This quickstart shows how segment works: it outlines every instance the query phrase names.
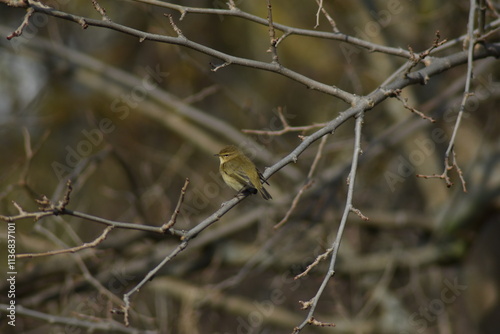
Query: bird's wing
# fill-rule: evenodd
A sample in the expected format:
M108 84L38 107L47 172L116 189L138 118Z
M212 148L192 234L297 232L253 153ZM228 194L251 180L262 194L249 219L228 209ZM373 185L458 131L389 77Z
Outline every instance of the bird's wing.
M257 171L258 175L262 183L264 183L268 185L269 185L269 184L262 174L258 169Z
M252 183L250 181L249 177L242 171L237 170L232 173L231 176L235 178L239 181L239 182L248 186L253 187Z

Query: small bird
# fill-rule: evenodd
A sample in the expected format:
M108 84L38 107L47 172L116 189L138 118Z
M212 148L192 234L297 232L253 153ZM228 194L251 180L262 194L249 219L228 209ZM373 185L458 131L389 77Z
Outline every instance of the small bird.
M219 170L225 183L232 188L238 191L239 193L248 191L254 194L258 191L265 200L272 199L271 195L267 191L263 186L262 183L268 184L261 173L257 169L253 162L242 152L235 146L231 145L222 149L219 153L214 155L219 157L220 161L220 165Z

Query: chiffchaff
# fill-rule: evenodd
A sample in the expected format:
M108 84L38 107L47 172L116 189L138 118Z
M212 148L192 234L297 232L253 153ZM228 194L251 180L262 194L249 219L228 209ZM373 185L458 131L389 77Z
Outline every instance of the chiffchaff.
M253 162L242 152L235 146L231 145L224 148L217 154L214 155L220 158L220 165L219 169L223 179L226 184L239 192L249 191L254 194L258 191L265 200L272 199L271 195L267 191L262 185L262 183L268 184L261 173L257 169Z

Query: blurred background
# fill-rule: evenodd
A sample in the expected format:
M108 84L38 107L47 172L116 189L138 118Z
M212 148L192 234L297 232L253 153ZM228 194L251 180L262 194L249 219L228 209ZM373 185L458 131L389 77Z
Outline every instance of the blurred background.
M186 178L191 179L176 227L188 230L215 211L236 193L222 183L215 154L228 143L241 146L262 171L290 153L300 142L299 135L307 135L320 127L278 135L244 133L245 129L273 131L283 129L280 113L290 126L310 126L327 122L349 107L346 103L274 73L233 65L212 71L222 61L183 47L147 41L107 29L87 27L36 12L20 37L0 40L0 128L2 158L0 162L0 215L18 215L13 200L26 211L38 211L37 199L44 195L56 202L63 197L67 180L71 178L74 188L68 208L112 220L160 227L172 214ZM365 115L361 155L353 203L370 221L350 215L334 275L322 297L315 316L320 321L336 323L336 328L306 327L302 333L498 333L500 273L498 236L500 232L500 144L499 137L500 67L494 58L475 61L472 91L454 148L467 185L466 194L455 170L450 173L454 185L448 189L443 180L415 178L415 174L442 174L444 157L462 98L466 76L465 64L435 76L425 85L405 88L402 94L413 107L436 119L436 123L427 122L404 108L399 100L386 100ZM354 120L350 120L327 138L311 184L281 229L272 228L286 216L298 191L309 181L308 174L318 150L319 141L307 149L295 164L286 167L269 179L272 202L252 195L199 236L134 297L130 326L140 332L177 333L289 333L307 316L298 303L313 298L324 276L328 261L323 261L302 279L293 280L334 241L346 199L346 180L352 157ZM39 317L18 313L15 332L2 315L1 333L82 333L87 330L71 323L49 324L47 314L90 322L122 323L122 317L108 311L180 242L177 237L115 228L98 247L76 253L17 260L16 304L46 314ZM466 34L469 1L361 1L323 1L340 32L378 44L419 52L430 47L438 30L442 39L452 40ZM270 62L268 27L238 17L188 13L181 19L177 11L137 1L108 0L99 2L113 22L151 33L176 36L165 14L169 14L188 39L234 56ZM359 95L369 94L405 62L405 58L373 52L333 40L290 35L277 48L282 65L313 79ZM16 253L37 253L77 246L97 238L105 226L67 215L37 220L27 219L16 222ZM272 1L274 22L314 31L318 6L316 1ZM0 4L0 34L6 38L21 24L25 10ZM63 12L100 19L90 0L46 2ZM236 0L239 9L262 18L268 17L265 1ZM185 6L226 9L224 1L178 1ZM497 19L498 2L487 1L486 22ZM333 31L329 21L321 14L317 31ZM462 42L435 56L443 56L462 50ZM5 304L7 283L2 280L0 301ZM7 227L0 229L1 244L7 244ZM498 32L489 35L488 41L498 41ZM1 261L2 272L7 272L6 261ZM3 246L0 255L7 259L7 251Z

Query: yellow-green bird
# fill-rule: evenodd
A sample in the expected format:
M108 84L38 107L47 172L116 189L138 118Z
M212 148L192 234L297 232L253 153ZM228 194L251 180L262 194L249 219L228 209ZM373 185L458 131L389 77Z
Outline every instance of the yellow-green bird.
M271 195L267 191L263 186L262 183L268 184L253 162L242 152L235 146L231 145L222 149L219 153L214 155L219 157L220 161L220 165L219 170L225 183L232 188L239 192L249 191L254 194L258 191L265 200L272 199Z

